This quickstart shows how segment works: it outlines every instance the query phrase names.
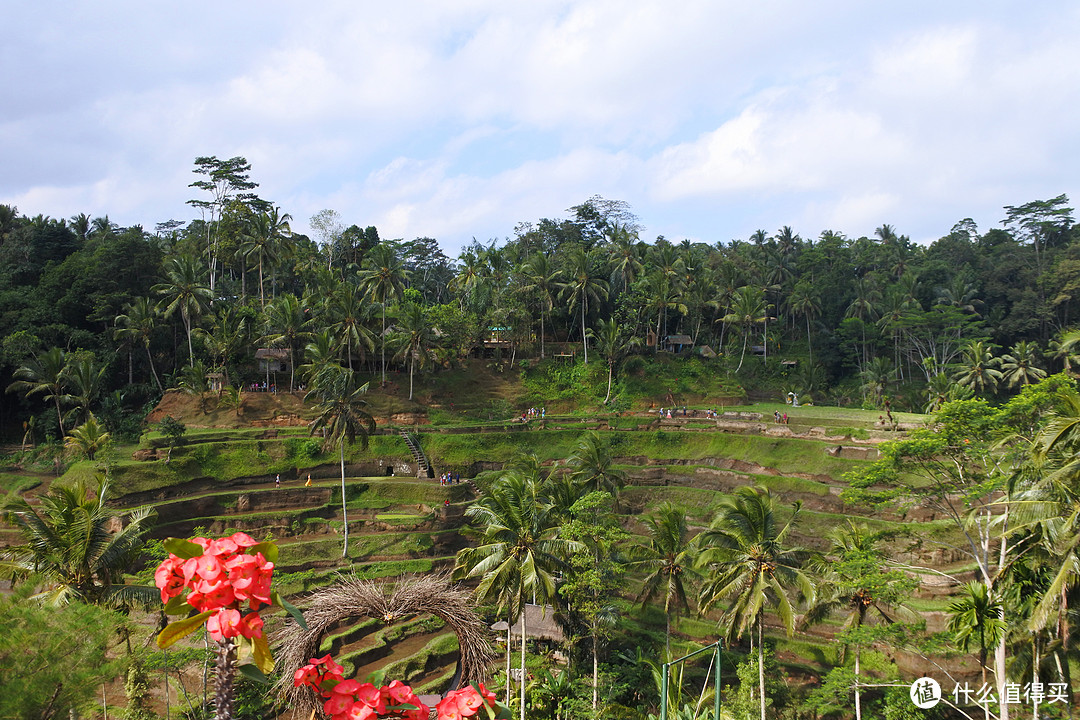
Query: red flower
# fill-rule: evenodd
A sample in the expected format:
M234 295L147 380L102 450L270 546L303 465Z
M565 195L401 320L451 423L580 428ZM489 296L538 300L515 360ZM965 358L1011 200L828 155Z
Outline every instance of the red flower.
M455 697L459 711L463 716L468 717L474 715L480 706L484 705L485 701L483 697L471 686L467 686L449 694L448 697Z
M214 640L220 642L226 638L233 638L240 634L239 627L241 620L241 616L238 610L227 608L221 608L207 619L207 631Z
M460 720L461 716L456 700L451 693L436 705L437 716L438 720Z
M167 603L169 598L179 595L184 587L185 579L182 571L183 561L171 554L167 559L163 561L155 572L155 584L161 591L162 602Z
M238 627L240 635L249 639L260 638L263 636L263 629L264 622L260 616L255 611L243 617Z

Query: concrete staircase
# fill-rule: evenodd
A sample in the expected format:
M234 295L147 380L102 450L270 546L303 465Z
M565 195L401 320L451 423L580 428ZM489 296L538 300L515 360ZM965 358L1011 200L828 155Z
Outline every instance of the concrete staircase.
M417 465L417 478L435 478L434 471L420 444L418 435L403 430L399 433L405 441Z

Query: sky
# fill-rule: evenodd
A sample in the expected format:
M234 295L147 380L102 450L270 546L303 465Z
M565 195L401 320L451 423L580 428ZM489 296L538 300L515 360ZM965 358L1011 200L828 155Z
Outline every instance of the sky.
M807 239L829 229L857 238L886 223L917 242L931 242L966 217L984 231L1001 224L1005 207L1065 194L1080 202L1076 166L1080 149L1080 3L1065 0L1028 3L981 1L870 3L860 0L770 2L604 0L504 2L465 0L429 2L190 0L179 3L50 0L6 4L0 62L0 201L29 216L107 215L121 226L195 219L194 158L245 156L260 195L293 216L293 231L308 232L311 215L332 208L346 224L375 225L383 238L434 237L451 257L472 240L503 242L521 222L569 217L567 210L594 195L626 202L639 218L643 240L725 242L787 225Z

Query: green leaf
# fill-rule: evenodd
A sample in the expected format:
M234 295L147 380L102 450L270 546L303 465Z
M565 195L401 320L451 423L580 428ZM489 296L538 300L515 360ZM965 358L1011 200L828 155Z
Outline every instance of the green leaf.
M276 563L278 558L278 549L275 543L271 542L263 542L244 550L245 554L254 556L257 553L261 552L266 560L270 562Z
M170 598L164 608L165 615L176 615L187 614L195 609L189 604L188 604L185 597L179 595Z
M201 556L204 552L202 546L188 540L177 538L168 538L162 543L164 548L169 552L183 559L188 559Z
M247 663L237 666L240 673L249 679L257 683L265 685L268 684L268 679L264 673L254 664Z
M300 610L287 601L282 598L276 591L271 591L271 597L272 603L281 607L288 612L302 629L307 630L308 628L304 617Z
M157 646L162 649L168 648L178 640L186 636L202 626L203 622L212 614L212 611L207 611L194 616L173 622L166 626L157 637Z

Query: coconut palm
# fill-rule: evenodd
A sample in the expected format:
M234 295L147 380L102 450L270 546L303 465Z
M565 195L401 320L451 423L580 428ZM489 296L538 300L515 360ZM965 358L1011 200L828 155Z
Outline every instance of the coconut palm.
M540 311L541 326L540 333L541 359L545 358L545 316L550 317L556 295L560 286L561 271L553 267L548 255L541 253L537 253L523 265L522 271L525 278L524 291L535 293L539 298L541 306Z
M694 568L696 549L691 541L687 515L684 509L665 502L658 508L656 513L645 520L648 530L648 544L643 550L643 555L634 561L634 566L648 572L637 600L643 604L650 602L659 595L663 596L665 619L665 658L670 659L670 638L671 616L681 608L690 612L688 585L700 579Z
M397 252L390 245L380 244L372 249L364 261L362 270L358 275L359 286L369 299L380 304L382 313L381 353L382 357L382 384L386 385L386 317L388 304L393 300L398 300L402 297L409 272L402 264Z
M74 397L68 392L69 384L67 373L68 364L66 354L62 349L54 347L28 360L14 372L15 382L8 386L7 393L18 392L28 398L33 395L41 395L43 401L53 403L56 410L60 433L65 434L62 406L70 404Z
M742 351L736 372L740 371L744 360L747 343L751 331L754 325L765 321L767 312L762 290L748 285L739 288L733 293L729 312L721 318L722 323L736 325L742 329L743 337Z
M718 512L709 528L698 537L700 550L697 567L707 573L700 592L699 612L706 613L723 600L730 601L720 621L729 639L741 637L747 629L756 630L757 640L761 720L765 720L765 697L763 643L763 618L766 607L773 608L789 636L793 635L795 622L793 592L797 591L807 599L813 596L812 584L801 568L810 556L807 551L787 546L788 536L799 516L801 506L796 502L790 519L781 528L775 515L773 498L767 489L745 486L721 500Z
M582 247L573 247L569 253L564 273L565 281L561 285L563 298L569 301L570 312L580 308L580 313L584 360L588 363L586 319L590 299L597 303L607 298L608 294L607 282L593 275L588 256Z
M880 407L883 394L896 379L896 371L889 359L882 357L876 357L864 366L864 370L860 373L864 393L868 392L872 395L875 407Z
M954 379L959 386L969 388L974 391L976 395L981 395L994 392L1003 378L1002 372L997 369L1001 364L1001 358L994 357L991 346L981 341L972 341L962 350L962 360L956 364Z
M628 289L643 269L643 265L640 259L640 244L637 231L617 222L612 222L606 234L609 244L607 249L611 271L611 282L613 286L617 285L624 291Z
M299 300L293 294L283 294L271 302L266 312L267 331L264 339L269 345L287 348L290 359L290 392L294 390L295 370L295 348L311 334L306 330L309 319Z
M501 612L505 612L511 626L520 615L522 640L521 657L521 719L525 718L525 646L527 631L523 609L527 599L532 597L540 604L548 603L556 597L555 574L567 567L567 557L582 548L581 544L559 538L559 522L542 495L540 478L534 473L511 470L500 475L486 492L466 510L466 516L476 523L481 534L479 545L459 551L454 572L456 577L479 579L475 593L482 601L495 603ZM509 632L508 628L507 659L507 702L509 702Z
M187 255L178 255L165 259L165 281L154 286L151 291L163 297L165 304L163 315L167 318L179 311L186 331L189 353L189 367L194 365L194 355L192 343L192 322L209 308L212 292L203 282L202 269L193 256Z
M106 431L105 427L98 422L92 413L83 424L71 430L65 439L65 447L85 455L87 459L93 461L97 452L104 448L110 440L110 434Z
M588 431L583 435L567 460L567 465L571 472L571 478L589 491L607 492L611 494L616 506L618 494L626 482L626 473L616 468L609 444L596 431Z
M1001 368L1003 379L1010 389L1018 386L1024 386L1038 382L1047 376L1047 372L1037 365L1037 358L1041 354L1036 344L1028 341L1022 341L1013 346L1009 354L1001 356Z
M395 358L407 359L409 364L409 400L413 399L413 383L414 373L418 363L422 368L427 365L429 349L435 340L434 332L429 320L422 306L410 302L405 304L397 318L398 336L401 349Z
M641 344L640 338L627 336L623 334L622 328L614 318L610 320L599 319L597 328L589 330L589 334L596 344L598 352L608 363L608 374L607 391L604 401L605 406L610 399L615 366L629 353L631 349Z
M813 285L807 280L802 280L796 283L788 300L788 306L794 314L804 316L806 323L806 328L809 356L809 364L813 366L811 321L821 313L821 304L819 295Z
M103 384L106 367L97 367L92 358L86 355L81 354L73 360L69 361L67 371L72 397L73 410L68 414L76 416L76 419L85 422L90 415L90 406L96 399Z
M353 369L352 361L354 348L359 352L362 362L366 357L365 350L374 350L374 337L368 327L373 305L364 302L364 295L358 286L349 281L338 285L330 299L328 310L335 321L333 327L334 331L340 340L344 342L346 361L349 370Z
M290 232L288 222L291 218L289 214L281 215L276 207L274 213L256 213L250 219L247 230L239 247L238 252L245 260L254 256L257 262L259 278L260 307L265 307L264 278L264 264L277 263L280 237Z
M865 524L857 524L849 519L848 524L830 534L830 549L820 564L815 600L805 613L801 623L803 627L827 621L833 614L841 613L845 616L841 631L858 630L872 624L890 625L900 619L916 619L917 615L903 604L903 600L917 589L918 583L903 573L885 566L885 558L879 546L886 537L886 533L871 533ZM855 704L856 720L862 719L860 680L861 650L865 635L856 632L854 646Z
M347 557L348 545L348 525L345 484L345 456L344 449L346 442L352 444L359 436L363 450L367 448L369 434L375 431L374 417L366 410L367 402L364 397L368 389L368 384L357 385L355 373L339 366L331 366L313 378L312 387L304 399L318 402L314 408L316 415L309 425L310 434L323 429L323 446L325 450L337 445L339 449L343 519L343 557Z
M147 298L141 296L125 307L125 313L116 317L115 322L117 327L114 333L118 338L123 337L130 343L142 345L145 349L153 378L159 391L164 390L157 373L150 350L150 346L158 315L158 307Z
M951 603L948 609L949 617L947 628L953 635L961 650L966 652L973 646L977 649L983 684L986 685L988 650L997 645L1007 627L1002 611L1002 603L984 582L974 581L963 585L958 599Z
M45 584L38 596L45 603L55 606L75 601L118 607L137 603L148 604L161 600L158 591L152 587L124 585L123 577L135 563L142 545L142 538L154 517L149 507L121 514L105 505L109 483L100 476L95 487L82 477L71 485L61 486L55 483L34 507L22 497L11 498L4 506L4 520L16 528L24 544L8 548L0 567L10 577L25 577L34 573L43 578ZM121 530L113 532L119 518Z

